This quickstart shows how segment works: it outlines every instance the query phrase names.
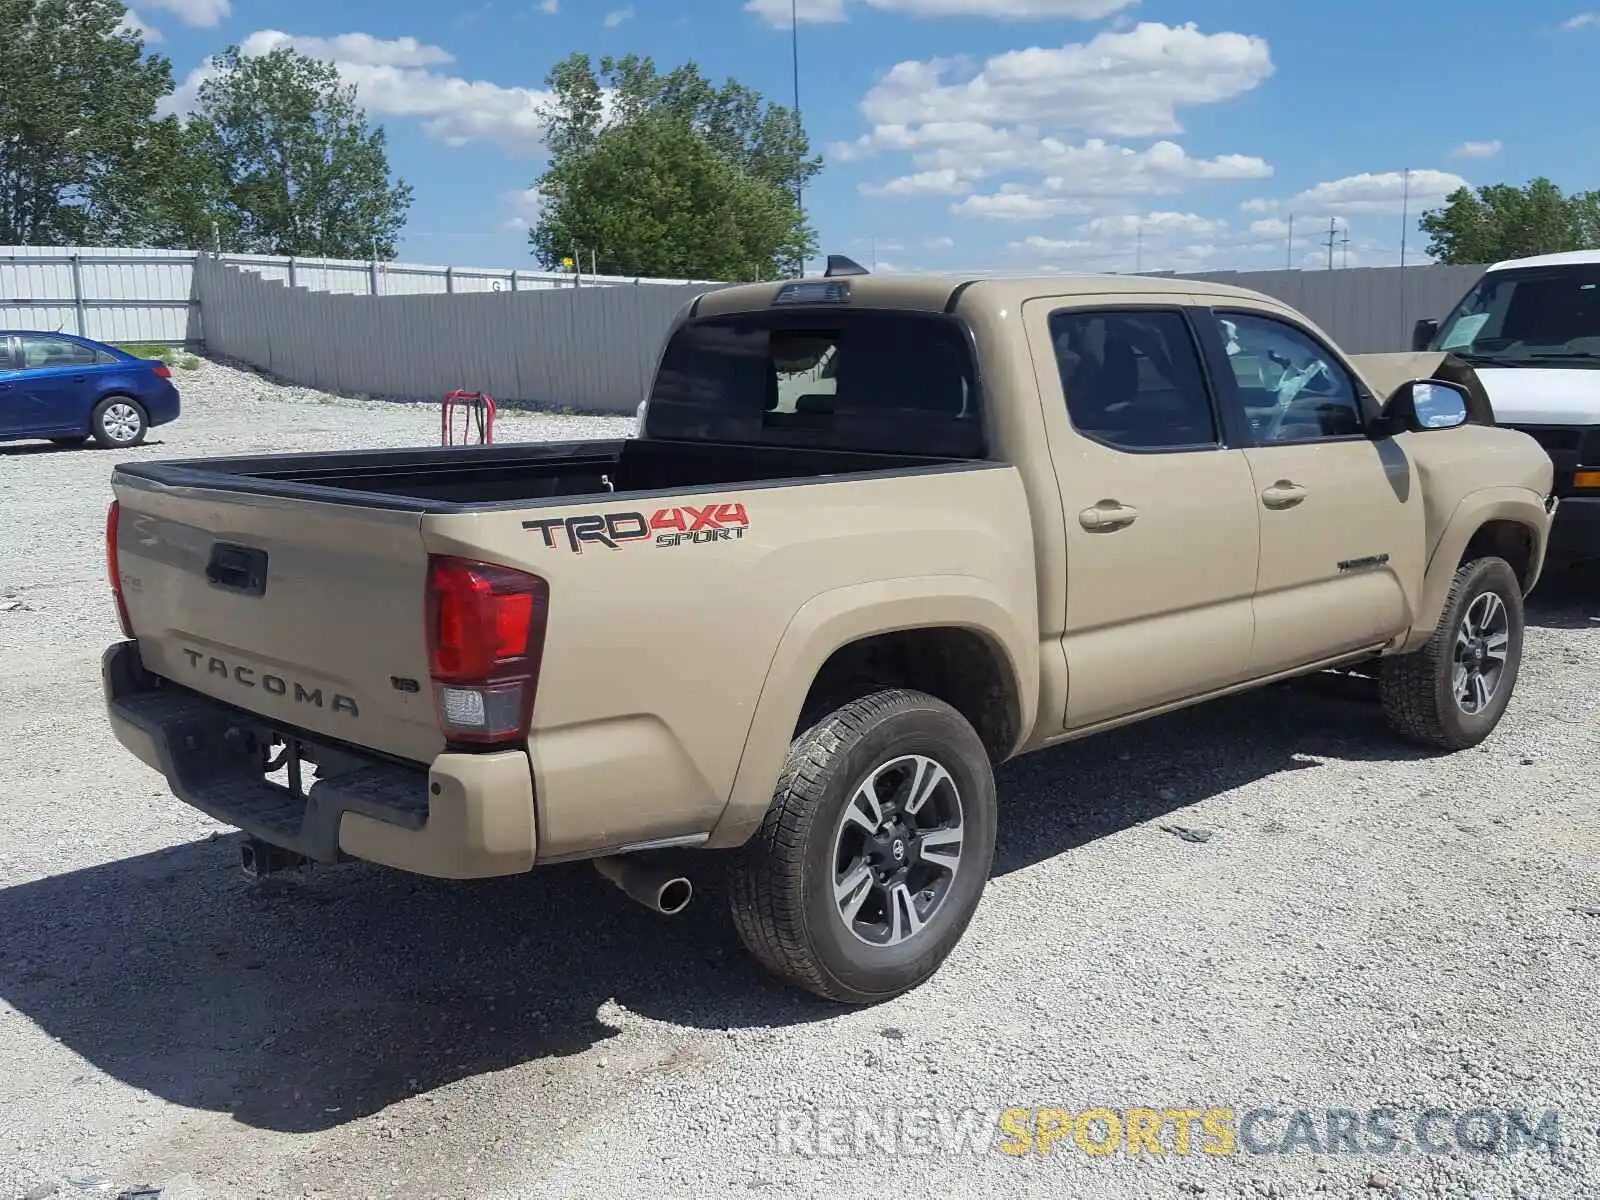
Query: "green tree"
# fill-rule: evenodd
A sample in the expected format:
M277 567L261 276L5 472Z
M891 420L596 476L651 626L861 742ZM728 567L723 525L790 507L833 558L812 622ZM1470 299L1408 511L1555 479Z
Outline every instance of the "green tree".
M58 245L120 239L125 231L142 231L153 196L135 180L150 178L170 127L153 120L158 101L173 91L171 65L163 56L145 55L141 38L121 27L127 10L119 0L0 0L0 244Z
M599 271L609 274L730 280L776 277L782 264L796 263L810 248L790 194L747 173L714 150L709 141L685 123L663 114L649 114L604 130L584 152L551 169L540 182L548 201L530 237L540 261L553 267L569 254L594 249Z
M716 86L691 62L662 75L649 57L602 58L597 72L587 55L575 54L553 68L546 82L556 98L544 111L552 163L537 184L547 203L529 239L540 262L554 268L570 253L594 254L601 272L727 279L771 278L797 272L816 244L799 202L804 187L822 167L792 109L765 101L759 93L732 79Z
M1479 264L1533 255L1600 247L1600 194L1590 192L1565 196L1551 180L1540 176L1522 188L1501 183L1476 189L1460 188L1447 197L1444 207L1424 213L1419 227L1430 236L1429 253L1441 262L1453 264Z
M199 211L207 209L205 187L215 188L218 233L224 248L234 251L337 258L392 257L411 202L412 188L401 180L391 181L384 130L370 127L351 86L341 83L335 66L283 47L261 56L246 56L231 46L211 59L212 76L199 89L197 109L183 135L187 152L215 168L197 167Z

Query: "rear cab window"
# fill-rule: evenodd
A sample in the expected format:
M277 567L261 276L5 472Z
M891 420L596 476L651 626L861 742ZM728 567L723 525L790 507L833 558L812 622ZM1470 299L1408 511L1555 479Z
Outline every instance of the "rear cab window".
M976 359L968 329L957 318L936 312L818 307L767 310L705 317L681 325L666 345L650 394L643 433L651 438L808 447L883 453L981 459L987 451Z

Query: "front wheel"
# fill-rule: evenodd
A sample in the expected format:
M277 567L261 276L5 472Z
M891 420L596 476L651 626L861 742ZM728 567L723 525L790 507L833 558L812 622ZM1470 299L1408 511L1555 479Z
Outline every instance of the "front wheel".
M733 921L745 946L767 969L786 981L828 999L855 1004L878 1003L913 989L933 975L962 936L981 898L993 859L996 821L995 788L988 754L973 727L949 705L921 692L889 688L841 705L795 739L765 822L736 857L729 884Z
M94 411L91 421L91 431L94 439L102 448L127 448L140 444L145 437L147 424L144 412L137 402L125 396L112 396L100 402Z
M1383 660L1380 676L1384 716L1392 729L1408 739L1431 748L1454 751L1478 745L1496 728L1508 705L1519 674L1524 636L1524 608L1520 583L1513 569L1501 558L1487 557L1464 563L1458 570L1432 639L1417 651Z

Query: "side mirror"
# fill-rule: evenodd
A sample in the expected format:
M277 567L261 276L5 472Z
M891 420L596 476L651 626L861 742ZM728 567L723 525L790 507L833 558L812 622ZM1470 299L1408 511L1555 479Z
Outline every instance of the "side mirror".
M1438 320L1425 318L1417 321L1413 329L1412 342L1412 349L1417 352L1426 351L1439 332L1440 324Z
M1404 432L1418 432L1456 428L1468 421L1468 396L1464 387L1451 383L1429 379L1411 381L1396 389L1385 404L1380 418L1381 434L1388 436Z

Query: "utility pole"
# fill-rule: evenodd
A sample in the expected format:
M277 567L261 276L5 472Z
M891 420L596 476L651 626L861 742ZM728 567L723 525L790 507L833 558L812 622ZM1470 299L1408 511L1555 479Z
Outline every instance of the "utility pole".
M1400 264L1403 269L1406 265L1409 228L1409 167L1403 173L1402 216L1401 247Z
M798 59L798 0L791 0L791 39L793 98L795 133L795 147L797 151L803 134L803 124L801 116ZM801 162L797 154L796 165L795 196L798 215L803 223L804 215L803 184L801 174ZM803 276L805 266L803 259L800 265L800 272Z
M1347 223L1341 242L1342 250L1342 267L1347 269L1349 266L1349 254L1350 238L1349 227Z
M1142 220L1136 218L1136 255L1135 274L1142 273L1142 241L1143 237L1142 226Z
M1336 218L1330 218L1330 222L1327 243L1327 267L1330 271L1333 269L1334 251L1336 240Z
M1407 253L1409 226L1409 179L1410 171L1407 167L1403 173L1402 206L1402 220L1399 287L1399 311L1400 323L1403 330L1407 315L1406 283L1407 275Z
M1288 231L1286 253L1286 270L1293 270L1295 214L1290 214L1288 221Z

